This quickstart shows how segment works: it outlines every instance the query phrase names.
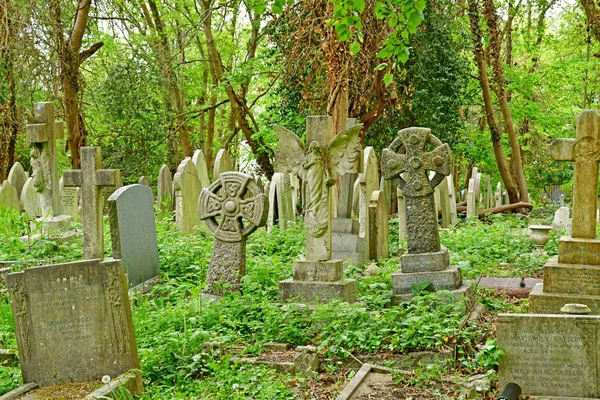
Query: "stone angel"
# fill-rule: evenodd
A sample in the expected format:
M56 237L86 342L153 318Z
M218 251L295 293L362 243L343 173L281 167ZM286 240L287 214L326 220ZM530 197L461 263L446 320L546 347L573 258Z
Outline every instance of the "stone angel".
M307 192L305 210L305 221L307 230L314 237L321 237L327 230L330 216L329 201L329 188L335 184L338 177L348 173L357 172L361 147L359 135L363 125L357 125L340 133L332 138L325 149L316 139L310 142L307 150L299 137L289 130L280 126L274 125L274 132L278 136L280 147L275 153L276 166L278 171L291 173L297 175L306 182Z

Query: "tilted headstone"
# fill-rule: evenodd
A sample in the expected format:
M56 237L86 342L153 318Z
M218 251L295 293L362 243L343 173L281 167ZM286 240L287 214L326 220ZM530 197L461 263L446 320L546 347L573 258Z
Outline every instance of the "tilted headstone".
M116 190L108 199L110 224L112 244L112 258L121 259L127 275L130 287L138 286L160 275L160 269L154 212L154 202L152 189L146 185L137 184L122 187Z
M83 259L90 259L104 258L103 212L104 208L104 200L102 194L102 187L118 187L122 186L120 171L115 169L101 169L102 159L100 147L81 147L81 170L67 170L63 172L63 181L64 187L79 187L81 191L81 220L83 228Z
M22 376L25 383L34 382L41 386L83 381L95 381L106 375L115 377L132 369L140 368L125 277L120 260L96 260L27 268L22 272L7 274L7 284L10 296ZM138 393L141 389L141 379L138 383Z
M384 199L384 195L381 191L377 190L372 193L369 205L369 219L370 227L369 231L371 236L370 245L371 246L370 253L374 255L373 260L380 260L389 258L389 222L387 205Z
M386 179L392 179L405 195L408 252L401 256L401 271L392 274L393 302L399 302L411 297L413 285L420 285L430 282L434 290L452 290L457 295L465 293L472 287L470 282L463 283L460 271L454 266L449 266L448 250L440 244L437 215L433 197L434 188L438 185L451 173L452 162L451 149L430 133L430 129L422 128L407 128L399 131L397 137L388 148L382 151L382 170ZM437 172L430 181L427 171ZM407 172L406 177L400 175Z
M29 177L28 173L24 171L23 167L19 162L15 162L11 168L9 172L7 180L11 183L12 186L16 189L20 200L20 196L25 182Z
M78 215L79 203L79 188L75 187L64 187L64 180L62 177L59 181L59 189L61 200L62 209L64 214L72 216Z
M21 210L21 205L17 191L10 183L7 179L0 186L0 203L4 208L8 208L13 209L18 212L22 211Z
M577 117L577 127L576 138L568 139L555 139L548 147L551 158L558 161L574 161L573 189L572 228L571 237L561 237L558 246L558 256L548 260L544 267L544 283L536 285L530 295L530 312L539 313L557 313L564 303L577 303L587 305L594 314L600 314L600 246L600 240L596 238L596 210L598 179L598 163L600 152L600 114L594 110L585 110Z
M232 162L229 153L226 149L222 149L216 154L213 170L213 182L217 180L221 173L231 171L233 170Z
M161 211L173 211L173 189L171 173L169 168L167 165L163 165L160 169L157 184L157 202L158 206Z
M197 170L199 180L202 188L207 188L210 186L210 182L206 160L202 150L197 149L192 156L192 160Z
M144 185L150 187L150 183L149 179L145 176L141 176L138 181L138 184Z
M186 234L190 234L196 232L200 219L198 215L198 199L201 191L200 182L198 178L197 171L190 157L186 157L180 164L173 180L173 184L175 193L175 219L180 231Z
M373 147L369 146L364 149L363 156L363 172L359 175L360 182L359 209L360 236L364 238L366 242L367 254L367 259L372 259L374 255L370 254L370 250L371 246L369 242L371 236L369 232L369 219L368 208L372 192L379 189L379 180L378 161Z
M35 103L33 116L36 123L27 125L27 140L32 145L31 158L31 164L33 171L34 184L41 196L41 203L43 215L57 216L62 214L59 190L58 165L56 146L56 140L63 138L64 134L63 122L54 122L55 115L53 103L49 102Z
M29 177L26 181L23 187L21 195L21 203L24 210L30 217L35 218L41 216L41 202L39 193L36 190L34 186L34 181L32 177Z
M336 298L351 302L355 301L357 296L357 281L343 278L343 260L331 260L333 197L332 188L338 177L348 173L356 172L360 148L359 135L362 125L358 125L333 136L333 118L326 116L307 117L306 126L306 147L294 133L284 128L275 126L274 130L279 139L280 146L275 155L278 169L282 172L291 172L301 176L306 183L305 219L306 233L306 243L305 260L295 260L294 265L294 278L279 282L280 300L285 301L295 299L304 302L323 302Z
M566 230L567 226L570 222L570 209L567 207L560 207L555 213L552 225L557 228L560 229Z
M267 223L270 228L277 223L280 229L284 230L287 229L289 224L295 222L295 215L293 207L291 182L290 181L288 173L275 173L272 178L269 193L269 210Z
M268 211L268 198L260 189L251 176L237 172L223 172L211 186L202 190L198 204L198 212L200 217L214 233L215 241L210 262L207 273L207 286L205 290L208 294L217 295L232 291L238 291L240 287L240 280L245 275L246 255L246 238L259 227L265 225Z

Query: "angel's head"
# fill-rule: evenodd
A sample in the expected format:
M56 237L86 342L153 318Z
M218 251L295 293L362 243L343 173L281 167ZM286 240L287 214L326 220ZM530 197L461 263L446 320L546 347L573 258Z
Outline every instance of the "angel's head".
M323 152L322 149L321 145L316 141L311 141L309 145L309 153L313 153L317 155L322 155Z

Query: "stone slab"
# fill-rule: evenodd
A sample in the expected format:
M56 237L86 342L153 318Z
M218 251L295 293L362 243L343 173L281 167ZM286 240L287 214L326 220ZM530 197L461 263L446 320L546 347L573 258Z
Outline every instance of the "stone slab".
M600 314L600 296L594 296L579 294L549 293L544 291L542 284L539 284L534 287L530 294L529 301L529 312L538 314L543 313L552 314L554 313L559 314L563 305L569 303L584 304L591 308L592 314Z
M365 239L357 235L349 233L344 233L332 232L332 251L359 252L365 252L366 243Z
M600 296L600 266L596 265L568 264L564 264L558 263L557 257L548 260L544 267L544 276L543 283L544 291L550 293L563 293L568 294Z
M462 277L460 272L456 266L450 266L449 268L443 271L432 271L424 272L406 273L399 271L391 275L392 286L394 294L411 294L413 285L420 285L426 282L430 282L433 286L433 290L454 290L459 288L462 283Z
M356 265L362 265L366 262L364 253L352 252L336 251L332 251L332 259L339 259L351 264Z
M337 233L358 234L360 229L359 222L351 218L334 218L332 221L332 231Z
M596 398L600 395L598 366L600 346L600 317L596 316L535 314L500 314L497 321L497 329L498 347L504 351L504 355L501 359L498 374L501 388L511 381L517 384L523 389L523 395L543 397L550 396L569 398Z
M521 287L520 285L522 280L519 278L506 278L486 277L482 277L479 281L478 286L487 288L502 289L516 289ZM542 279L530 278L525 278L523 281L525 285L524 288L533 288L537 283L542 283Z
M459 302L457 301L462 301L469 302L473 297L474 283L471 281L463 281L460 287L454 290L451 290L452 296L452 301ZM390 306L396 306L409 300L415 296L411 293L399 294L394 294L392 291L392 296L390 302Z
M351 303L355 302L357 298L358 288L356 280L350 279L345 279L341 281L333 282L322 282L296 281L291 278L280 282L279 283L280 302L287 302L314 303L325 303L331 300L337 299Z
M343 277L343 261L341 260L318 261L300 260L294 260L294 272L293 279L297 281L333 282L341 280Z
M560 239L558 249L558 262L566 264L579 264L600 265L600 239L594 239L574 238L565 236Z
M335 400L350 400L359 398L361 396L368 396L372 394L369 388L369 384L373 383L386 384L390 385L394 383L389 369L375 365L369 364L363 364L363 365L341 392Z
M449 267L449 254L447 249L442 245L440 251L436 252L416 254L405 253L400 256L401 268L402 272L409 273L435 271L442 271Z

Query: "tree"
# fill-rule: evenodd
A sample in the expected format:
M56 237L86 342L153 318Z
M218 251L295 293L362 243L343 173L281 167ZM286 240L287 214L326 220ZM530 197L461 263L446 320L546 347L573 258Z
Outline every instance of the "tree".
M12 19L15 11L12 4L12 0L0 0L0 129L0 181L6 179L9 171L14 161L14 154L15 144L19 128L16 97L15 64L14 65L16 39L15 30Z

